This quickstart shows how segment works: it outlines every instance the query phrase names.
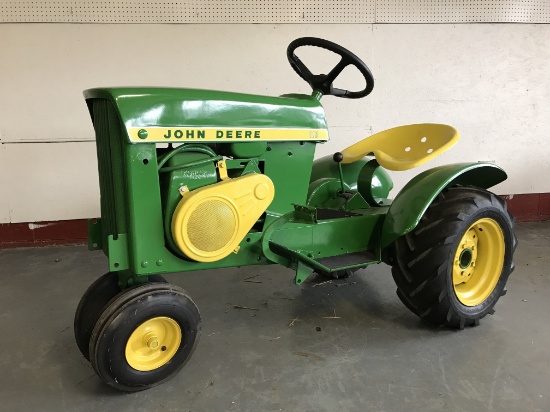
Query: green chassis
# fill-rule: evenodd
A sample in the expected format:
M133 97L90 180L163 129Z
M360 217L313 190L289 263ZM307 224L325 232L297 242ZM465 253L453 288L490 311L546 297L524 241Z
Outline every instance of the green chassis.
M413 230L431 202L446 186L467 185L488 188L506 179L506 173L494 164L481 162L455 164L433 168L418 175L403 188L392 202L386 198L393 185L389 177L370 157L355 163L341 165L343 182L337 164L329 157L313 161L315 147L321 140L317 132L327 130L324 111L319 101L321 94L271 97L201 90L161 88L88 89L85 94L96 132L101 198L101 219L89 220L89 248L103 251L108 257L110 271L118 272L121 287L147 281L148 275L226 267L277 263L296 270L295 284L302 283L314 270L327 273L379 263L397 238ZM158 174L184 170L190 190L217 182L214 163L224 152L230 176L251 173L265 173L275 185L275 197L260 220L241 242L239 251L215 262L204 263L191 261L177 254L169 247L172 241L166 233L167 209L162 194L165 189ZM166 149L156 147L164 135L165 142L180 143L209 152L215 148L217 157L190 156L187 164L159 168L159 160L166 155ZM312 131L302 139L304 129Z

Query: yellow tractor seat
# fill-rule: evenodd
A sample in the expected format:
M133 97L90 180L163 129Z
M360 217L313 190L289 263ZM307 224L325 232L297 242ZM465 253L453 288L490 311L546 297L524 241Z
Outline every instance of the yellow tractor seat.
M452 147L459 140L459 134L453 127L442 124L413 124L392 128L375 134L356 143L342 151L343 158L342 163L352 163L361 159L372 152L379 164L385 169L399 171L407 170L418 166L437 156Z

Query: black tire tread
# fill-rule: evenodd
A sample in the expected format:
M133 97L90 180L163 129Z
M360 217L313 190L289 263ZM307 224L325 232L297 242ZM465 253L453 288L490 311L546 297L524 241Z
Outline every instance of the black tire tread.
M96 280L90 285L81 298L75 312L74 321L74 333L76 342L79 349L82 354L88 361L90 360L89 351L89 342L92 331L103 307L115 296L121 291L118 285L118 276L112 272L108 272Z
M76 342L79 349L83 356L89 361L90 359L89 345L91 336L95 325L98 320L103 309L114 298L121 292L118 282L118 276L116 272L108 272L93 282L84 293L76 309L74 319L74 333ZM152 275L148 277L148 282L161 283L166 283L166 280L160 275Z
M508 276L514 268L513 255L508 268L504 269L499 284L500 290L489 306L484 307L476 313L465 314L452 305L446 286L449 267L448 260L452 252L452 248L471 216L479 210L484 209L496 210L507 219L511 228L512 256L517 244L517 239L513 231L514 219L507 209L504 201L492 193L476 187L451 187L442 191L429 207L417 226L413 231L399 238L394 244L395 250L393 258L392 275L397 286L397 295L406 307L418 316L434 325L463 329L467 326L479 324L480 319L494 311L493 307L496 302L505 293L505 284Z
M200 314L197 308L198 322L197 337L185 362L181 364L175 372L161 380L145 385L134 385L120 382L108 373L104 374L99 366L100 359L98 351L100 344L100 339L114 319L129 306L136 302L144 299L145 297L168 292L172 294L178 295L186 299L196 308L196 304L185 290L177 286L167 283L162 283L148 282L150 283L141 284L125 290L115 297L105 307L95 326L90 339L89 349L90 353L91 363L95 371L104 382L120 390L131 392L141 391L160 384L165 381L171 378L182 368L193 353L200 338Z

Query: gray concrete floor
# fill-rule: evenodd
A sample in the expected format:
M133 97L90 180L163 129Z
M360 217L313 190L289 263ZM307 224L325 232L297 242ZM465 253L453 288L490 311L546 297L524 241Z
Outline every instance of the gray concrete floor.
M460 331L440 330L428 327L407 310L397 298L389 267L381 264L361 271L349 279L320 284L325 279L315 278L300 287L291 284L293 273L279 266L238 268L167 276L168 280L185 288L198 304L202 314L202 338L193 357L177 377L160 386L144 392L129 394L120 393L103 384L79 352L73 337L73 313L82 294L92 281L107 270L104 255L77 246L8 250L0 250L0 410L11 411L280 411L550 411L550 273L550 222L517 224L520 243L516 253L516 269L508 282L509 293L498 302L495 315L483 319L480 326ZM233 305L252 307L259 311L233 309ZM255 275L256 284L242 281Z

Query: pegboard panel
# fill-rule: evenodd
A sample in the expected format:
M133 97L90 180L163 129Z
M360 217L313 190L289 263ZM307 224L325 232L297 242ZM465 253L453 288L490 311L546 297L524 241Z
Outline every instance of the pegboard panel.
M544 23L550 23L550 0L376 0L376 23L458 23L495 22Z
M59 22L82 23L373 23L375 16L375 0L249 0L233 1L229 0L207 1L107 1L12 1L0 0L0 22Z
M143 1L39 1L16 1L0 0L0 22L57 22L80 23L307 23L451 23L500 22L550 23L550 0L283 0L235 0L163 1L159 0Z

